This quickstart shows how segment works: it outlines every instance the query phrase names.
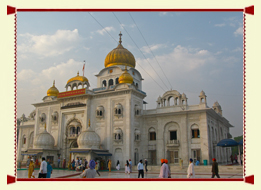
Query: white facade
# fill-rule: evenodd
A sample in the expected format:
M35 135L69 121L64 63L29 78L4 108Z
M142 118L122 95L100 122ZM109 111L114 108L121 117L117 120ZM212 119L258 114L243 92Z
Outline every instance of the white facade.
M178 164L179 157L183 159L184 163L188 163L189 158L199 159L202 164L205 159L209 164L214 156L218 162L227 162L231 153L229 148L216 147L217 142L228 137L230 127L233 127L222 115L221 107L216 101L211 109L207 105L206 96L204 92L199 93L199 105L188 105L188 99L184 93L182 94L175 90L169 91L165 93L157 99L156 109L147 110L143 110L143 100L146 96L146 93L142 91L142 76L134 67L127 67L129 73L133 78L133 84L124 83L118 84L118 79L124 71L124 65L115 65L102 69L97 76L97 88L93 89L89 89L89 83L85 82L85 86L78 81L72 81L66 85L65 92L73 92L81 89L85 89L84 93L79 95L62 97L46 96L43 98L43 102L34 104L35 110L31 113L29 118L21 117L20 119L18 143L18 162L26 162L28 155L42 156L46 157L51 156L55 165L59 156L68 160L78 157L83 157L88 159L101 157L106 160L111 157L113 167L118 159L121 163L125 163L127 159L132 159L133 163L137 164L139 159L147 158L150 164L160 164L160 158L167 158L171 164ZM77 139L81 132L87 130L89 119L91 129L97 134L100 139L100 147L89 151L107 150L112 156L99 156L92 154L77 153L77 149L81 150L77 144ZM54 143L53 148L39 148L34 141L41 133L45 131L46 124L46 130L54 139ZM75 152L71 154L73 149Z

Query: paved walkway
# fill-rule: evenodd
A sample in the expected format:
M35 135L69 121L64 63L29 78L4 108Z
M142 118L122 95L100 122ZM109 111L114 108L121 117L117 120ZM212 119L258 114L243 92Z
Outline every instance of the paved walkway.
M96 175L96 178L137 178L138 176L138 172L136 171L130 174L125 174L123 170L119 171L115 170L111 172L105 171L100 171L101 176ZM51 178L79 178L79 174L82 172L69 170L64 170L54 169ZM219 174L221 178L243 178L243 176L242 172L238 172L240 173L221 173ZM211 173L203 172L199 172L195 173L195 178L211 178ZM151 171L147 171L149 172L145 173L144 178L158 178L159 174L159 172ZM187 173L183 172L172 172L171 174L172 178L186 178ZM27 178L28 176L28 171L24 169L22 170L18 170L17 173L17 178ZM36 170L35 171L37 177L40 169Z

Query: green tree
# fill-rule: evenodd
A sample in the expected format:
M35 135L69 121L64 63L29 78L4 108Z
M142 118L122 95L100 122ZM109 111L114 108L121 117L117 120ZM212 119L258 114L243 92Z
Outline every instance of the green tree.
M232 155L238 154L237 155L239 154L238 149L238 148L239 147L236 146L232 147ZM236 137L234 137L234 139L237 143L238 142L242 140L243 139L243 135ZM243 148L241 146L241 152L243 152Z

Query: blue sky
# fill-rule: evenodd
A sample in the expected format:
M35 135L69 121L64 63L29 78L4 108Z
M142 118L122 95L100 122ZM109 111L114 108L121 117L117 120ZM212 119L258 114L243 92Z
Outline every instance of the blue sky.
M207 96L207 103L210 108L216 100L220 103L223 111L223 116L229 120L231 124L235 126L231 131L232 136L242 135L243 99L243 40L242 29L243 13L229 12L204 12L200 13L192 12L130 12L114 12L92 12L90 16L89 12L69 13L19 13L17 14L18 50L18 64L17 68L18 78L17 94L18 98L18 118L24 113L27 117L34 108L31 103L41 102L47 91L51 87L54 79L59 92L63 92L68 79L75 76L78 70L82 75L83 60L86 60L85 75L89 80L92 88L97 87L95 74L104 68L104 59L111 50L117 46L118 34L122 32L122 43L135 57L137 63L136 68L143 75L143 90L148 94L145 99L148 103L147 108L156 108L156 98L171 88L186 94L190 105L199 103L199 94L203 89ZM133 21L132 17L139 28L157 59L158 63L155 60ZM159 67L158 62L171 83L171 87ZM96 22L94 18L108 31L110 35ZM158 73L155 73L148 61ZM119 23L114 14L120 21L123 27ZM161 85L155 84L154 80ZM135 45L131 39L135 40Z

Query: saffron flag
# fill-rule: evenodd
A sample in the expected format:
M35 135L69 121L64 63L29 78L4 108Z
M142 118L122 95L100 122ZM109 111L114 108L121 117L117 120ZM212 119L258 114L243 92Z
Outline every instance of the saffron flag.
M83 77L84 75L85 63L85 59L84 62L84 63L82 71L83 71Z

